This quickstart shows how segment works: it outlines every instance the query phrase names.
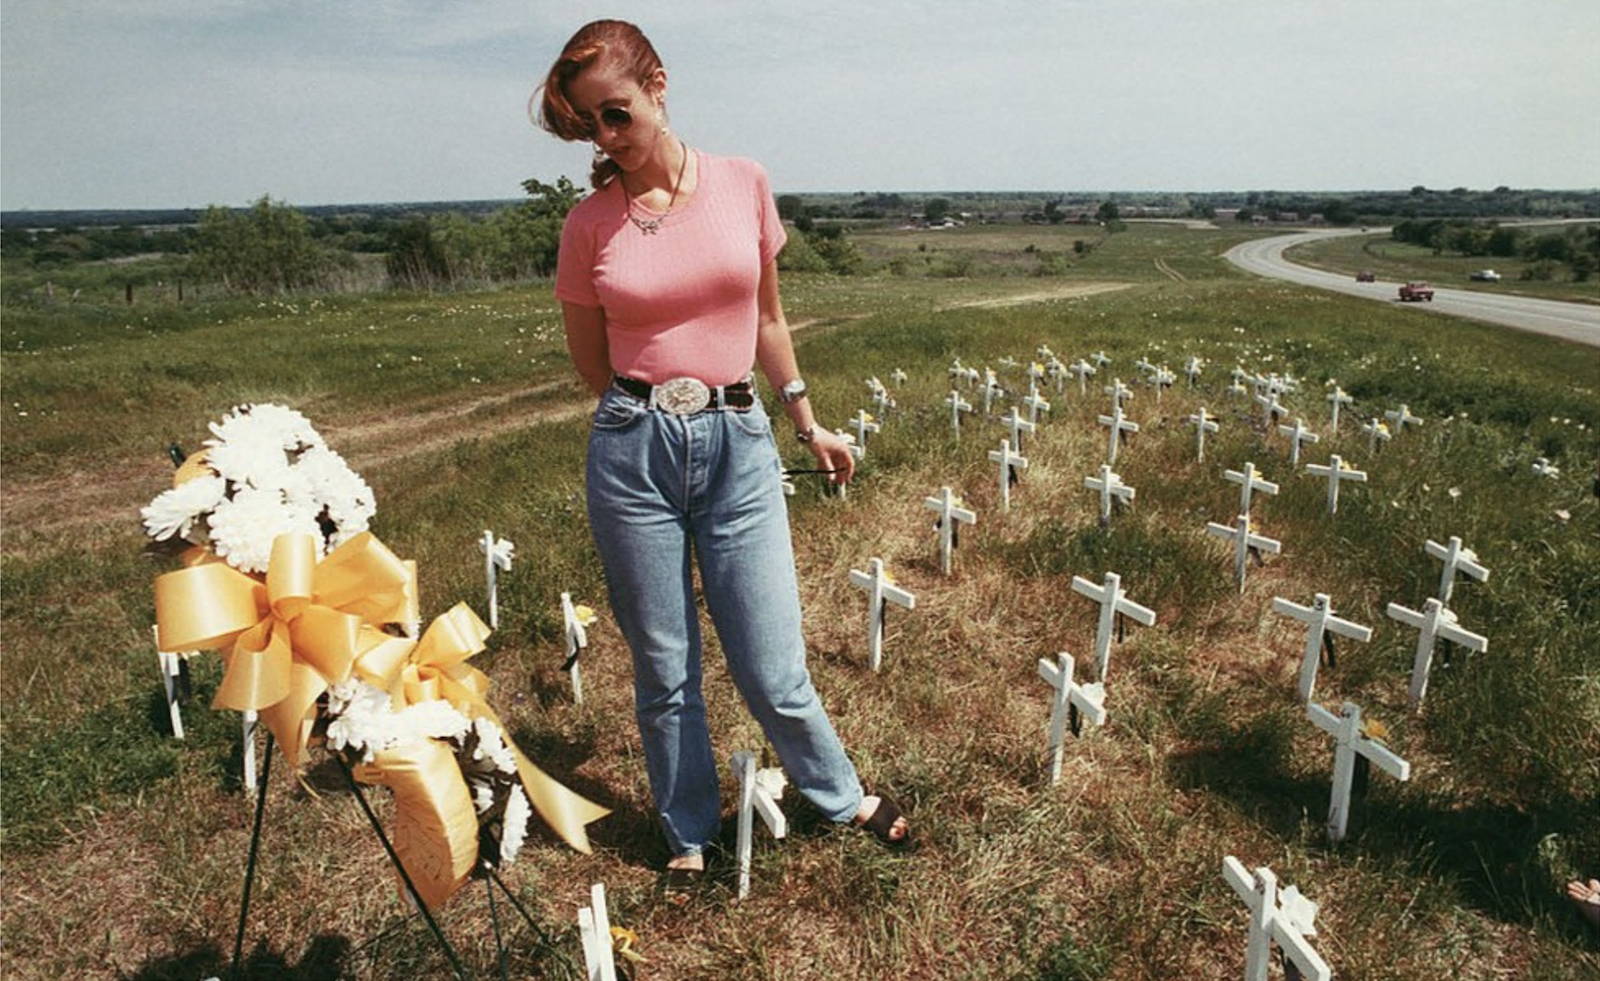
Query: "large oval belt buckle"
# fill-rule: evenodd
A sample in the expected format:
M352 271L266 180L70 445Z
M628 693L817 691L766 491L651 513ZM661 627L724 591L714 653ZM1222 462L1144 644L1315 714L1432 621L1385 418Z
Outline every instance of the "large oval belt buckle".
M678 415L688 415L697 413L703 410L710 404L711 396L710 388L703 382L693 377L679 377L655 386L654 393L656 406L663 411Z

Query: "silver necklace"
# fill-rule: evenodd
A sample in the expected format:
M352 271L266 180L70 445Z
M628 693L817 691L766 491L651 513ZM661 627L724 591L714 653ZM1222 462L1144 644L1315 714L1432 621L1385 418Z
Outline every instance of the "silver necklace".
M680 142L683 153L679 171L675 180L667 207L659 216L651 219L642 219L635 214L635 200L631 195L628 200L627 218L645 235L656 235L662 224L671 213L678 197L690 153L686 145Z

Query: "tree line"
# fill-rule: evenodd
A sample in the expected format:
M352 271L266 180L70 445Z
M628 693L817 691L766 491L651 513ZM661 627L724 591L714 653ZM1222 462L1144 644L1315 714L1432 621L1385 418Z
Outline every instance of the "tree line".
M551 185L534 178L523 183L524 198L515 202L444 202L405 206L296 208L265 195L247 208L160 213L169 223L133 221L143 213L86 214L83 225L70 224L75 213L7 213L0 222L0 245L8 270L49 271L82 264L160 255L181 263L181 275L249 295L335 288L367 255L398 288L428 289L546 277L554 272L562 222L584 193L564 176ZM1223 209L1236 209L1237 220L1315 217L1330 224L1395 223L1395 239L1449 253L1528 258L1531 278L1553 278L1565 269L1572 278L1586 281L1600 265L1600 231L1576 229L1536 234L1484 218L1600 217L1600 191L1434 190L1419 186L1404 191L1321 194L1275 192L1141 193L1031 195L1015 192L924 194L877 192L778 196L779 214L793 229L779 263L783 270L851 274L864 265L849 230L860 223L974 221L1093 224L1115 232L1127 217L1214 217ZM92 224L97 219L116 218L117 224ZM30 227L29 217L51 225Z
M1562 266L1573 281L1586 282L1600 269L1600 225L1578 225L1556 230L1541 229L1533 230L1506 224L1462 220L1429 219L1401 221L1392 228L1393 240L1431 249L1437 255L1449 253L1472 257L1521 258L1531 263L1523 272L1524 279L1554 279Z

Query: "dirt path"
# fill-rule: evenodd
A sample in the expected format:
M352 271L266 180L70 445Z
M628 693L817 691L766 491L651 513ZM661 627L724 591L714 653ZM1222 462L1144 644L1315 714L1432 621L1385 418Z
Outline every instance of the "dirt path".
M575 418L592 410L593 399L573 397L553 402L541 400L552 393L566 391L576 396L575 386L561 380L514 391L502 392L436 406L420 412L375 414L342 423L318 423L319 432L361 474L392 462L442 452L459 441L498 435L537 423ZM173 471L164 458L152 457L114 462L89 476L77 471L39 479L6 479L0 503L0 527L9 546L13 528L56 535L90 527L138 521L138 508L166 486ZM524 411L517 411L518 403L530 403Z
M962 309L999 309L1057 300L1078 298L1130 288L1131 283L1101 282L1063 285L1049 289L986 299L956 302L941 306L939 310Z

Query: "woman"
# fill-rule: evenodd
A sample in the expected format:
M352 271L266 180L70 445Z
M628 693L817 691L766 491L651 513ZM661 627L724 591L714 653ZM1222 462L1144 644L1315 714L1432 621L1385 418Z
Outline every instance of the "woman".
M556 285L574 368L601 399L593 420L586 473L588 510L614 613L633 654L637 716L654 800L672 854L666 876L668 888L681 889L697 881L720 825L720 795L701 689L701 641L692 584L691 555L698 561L705 598L733 680L797 788L830 820L865 827L886 843L903 844L910 829L891 800L866 795L808 678L798 594L778 457L768 416L753 390L751 363L758 363L800 439L834 482L849 481L855 464L845 441L816 422L800 376L779 297L776 258L786 239L764 172L756 163L693 151L666 125L667 74L648 39L632 24L603 19L578 30L551 69L542 90L539 124L560 138L595 144L594 193L572 209L563 231Z

